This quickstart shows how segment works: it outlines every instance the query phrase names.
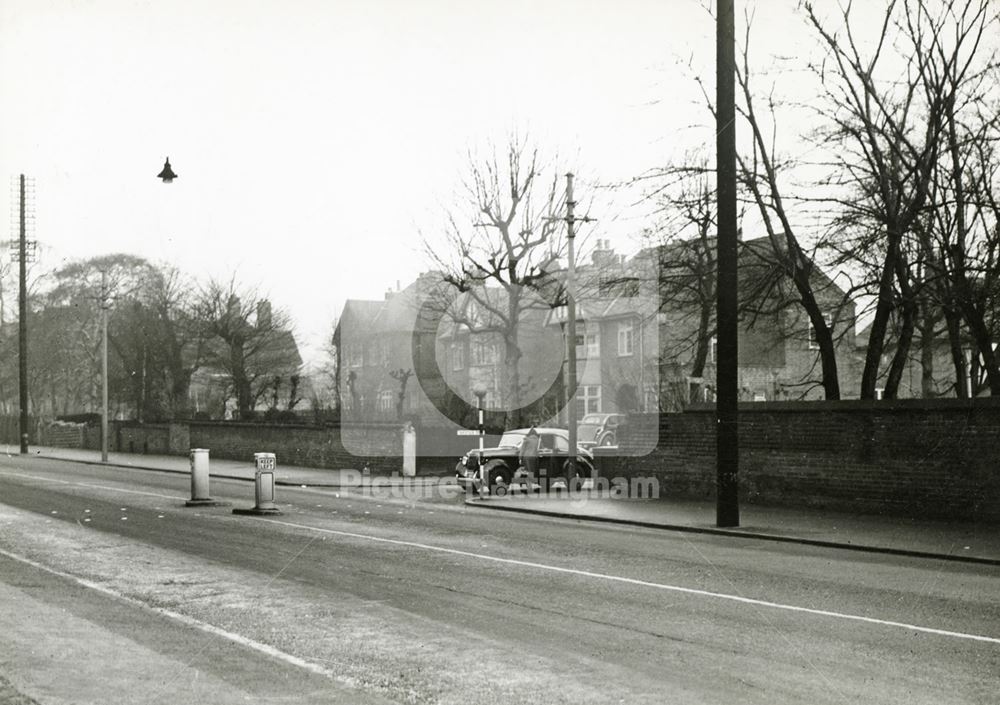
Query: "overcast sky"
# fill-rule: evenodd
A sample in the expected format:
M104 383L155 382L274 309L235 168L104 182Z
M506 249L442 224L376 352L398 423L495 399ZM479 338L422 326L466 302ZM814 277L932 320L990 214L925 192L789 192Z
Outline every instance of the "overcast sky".
M552 167L579 171L578 196L585 201L597 184L633 177L706 138L706 132L686 128L707 118L691 104L697 92L675 65L679 56L711 69L714 61L714 24L698 0L480 0L469 2L438 0L213 0L153 2L134 0L0 0L0 161L6 179L23 172L35 178L40 269L53 269L70 259L122 251L173 264L197 276L236 277L255 285L292 314L307 356L320 348L345 298L378 298L399 279L404 285L423 269L419 234L440 230L466 167L466 151L492 140L501 144L512 130L524 131L549 154L565 157ZM755 43L792 55L808 42L793 12L795 0L758 1ZM625 252L644 223L620 200L601 203L597 236L610 238ZM179 179L167 186L155 178L168 154Z

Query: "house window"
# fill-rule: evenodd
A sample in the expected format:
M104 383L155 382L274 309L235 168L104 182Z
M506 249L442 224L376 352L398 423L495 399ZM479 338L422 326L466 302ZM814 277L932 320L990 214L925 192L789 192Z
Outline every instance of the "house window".
M884 388L879 387L875 389L875 399L878 400L883 400L884 396Z
M466 309L466 320L469 327L473 330L481 328L485 325L485 318L483 314L482 308L478 302L472 299L469 303Z
M477 341L472 345L472 363L477 366L490 365L495 364L497 358L495 345L487 342Z
M718 359L718 338L714 336L710 338L708 352L708 362L713 363L717 363Z
M387 412L393 409L395 393L391 390L384 390L379 393L377 400L377 411L382 412Z
M595 359L600 357L600 339L597 333L578 336L577 355L577 359Z
M357 368L363 366L363 348L359 345L347 346L347 357L348 367Z
M581 416L590 413L601 413L601 385L578 385L576 397L578 412Z
M453 343L450 347L450 353L453 372L463 370L465 365L464 356L464 345L460 343Z
M617 336L618 352L618 356L628 356L633 354L634 330L634 324L631 321L627 322L622 322L618 324Z
M818 350L819 346L817 332L813 324L810 322L808 329L808 348L811 350ZM823 318L828 328L832 328L832 317L830 314L824 313Z

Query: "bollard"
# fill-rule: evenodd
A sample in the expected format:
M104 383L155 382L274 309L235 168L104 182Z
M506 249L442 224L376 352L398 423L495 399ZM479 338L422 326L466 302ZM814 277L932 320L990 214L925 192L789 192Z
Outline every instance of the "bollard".
M232 513L240 515L281 515L274 501L274 472L276 468L276 457L274 453L254 453L255 467L255 506L250 509L234 509Z
M209 449L190 449L191 477L191 499L185 502L185 506L219 506L225 504L210 498L209 487Z
M403 432L403 463L402 468L404 477L414 477L416 474L416 431L411 423L407 423Z

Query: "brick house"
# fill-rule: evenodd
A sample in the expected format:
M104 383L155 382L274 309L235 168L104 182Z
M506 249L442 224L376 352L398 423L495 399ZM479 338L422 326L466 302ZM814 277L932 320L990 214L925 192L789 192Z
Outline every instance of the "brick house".
M741 399L745 401L810 400L823 398L819 352L814 329L801 305L794 285L776 262L769 238L740 241L738 256L740 322L738 349L738 379ZM691 373L698 336L697 313L690 305L679 306L662 294L659 318L661 349L661 405L664 410L678 409L690 401L713 400L717 357L717 342L714 332L710 327L705 365L697 380ZM858 388L858 368L855 344L856 306L843 289L815 264L811 273L811 285L828 323L832 325L838 368L838 379L843 397ZM640 252L636 259L657 262L661 271L669 260L677 255L679 245L673 244ZM691 390L697 390L700 399L691 399ZM714 298L710 311L714 327ZM715 277L714 267L708 276Z
M419 312L421 306L441 284L441 276L429 271L402 290L387 291L383 300L350 299L345 302L333 336L333 342L338 354L337 381L342 411L345 419L394 421L406 416L426 419L437 414L424 389L435 393L442 390L441 376L437 367L436 352L437 325Z
M445 288L440 274L426 273L403 290L387 293L383 301L349 300L344 307L334 340L340 352L340 390L347 417L388 420L411 415L426 421L439 415L427 394L444 399L450 394L473 406L480 391L486 410L509 408L511 372L503 337L489 320L491 306L503 306L505 293L499 288L458 295L450 303L452 313L432 321L419 313L421 303ZM577 413L675 411L693 401L712 399L716 365L714 340L707 341L708 355L698 386L700 399L691 399L692 336L698 331L689 306L661 297L657 284L664 258L671 256L670 247L645 249L629 259L616 255L607 241L599 241L588 262L578 267L580 291L577 307ZM739 352L739 382L745 401L821 399L819 356L814 334L792 288L769 254L770 243L763 238L740 243L740 303L753 299L755 306L743 306ZM566 308L545 303L543 294L519 316L520 398L533 399L563 383ZM812 285L834 328L842 390L856 389L855 305L832 279L815 267ZM403 385L394 372L420 369L419 380L412 374ZM557 422L561 403L546 409Z

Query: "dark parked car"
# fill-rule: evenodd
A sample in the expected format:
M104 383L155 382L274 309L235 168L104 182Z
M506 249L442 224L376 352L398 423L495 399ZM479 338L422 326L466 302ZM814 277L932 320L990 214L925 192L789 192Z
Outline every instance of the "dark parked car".
M612 446L617 445L617 430L619 425L625 422L627 415L615 413L593 413L584 415L578 425L578 443L585 447L592 446Z
M496 447L471 450L461 458L456 468L458 484L466 489L474 488L482 466L484 464L491 494L496 494L501 487L505 490L518 478L526 474L519 462L518 454L522 441L530 429L518 429L505 432ZM539 435L539 478L566 478L569 472L568 431L560 428L536 428ZM578 447L576 470L576 476L584 479L593 477L593 455L583 447Z

